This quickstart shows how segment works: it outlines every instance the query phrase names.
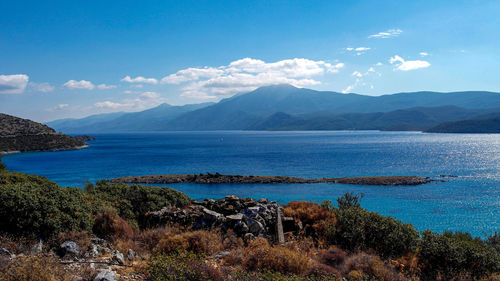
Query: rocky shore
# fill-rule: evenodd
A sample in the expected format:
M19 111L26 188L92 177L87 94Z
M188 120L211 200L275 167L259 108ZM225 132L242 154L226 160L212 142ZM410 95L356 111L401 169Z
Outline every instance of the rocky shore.
M105 180L108 182L117 183L169 184L184 183L209 184L274 184L289 183L287 184L298 183L302 184L311 183L332 183L366 185L399 186L421 185L434 181L428 177L412 176L382 176L360 177L324 178L320 178L312 179L295 177L279 176L260 176L224 175L217 173L214 174L208 173L207 174L191 175L181 174L134 176L129 176Z

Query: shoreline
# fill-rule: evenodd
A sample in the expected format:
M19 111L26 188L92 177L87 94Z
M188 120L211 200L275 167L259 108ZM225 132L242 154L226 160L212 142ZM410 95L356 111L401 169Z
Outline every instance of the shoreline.
M89 147L88 143L84 145L75 147L65 148L60 148L44 150L38 150L20 151L0 151L0 155L6 155L23 153L32 152L53 152L64 151L77 150L81 150Z
M247 176L237 175L222 175L218 173L214 174L207 173L207 174L192 175L182 174L153 175L139 176L129 176L110 179L105 179L106 182L115 183L150 184L169 184L184 183L207 184L281 184L285 183L290 184L304 184L319 183L342 184L368 185L389 186L409 186L426 184L431 182L436 181L428 177L412 176L379 176L357 177L321 178L310 179L306 178L282 176L265 176L251 175Z

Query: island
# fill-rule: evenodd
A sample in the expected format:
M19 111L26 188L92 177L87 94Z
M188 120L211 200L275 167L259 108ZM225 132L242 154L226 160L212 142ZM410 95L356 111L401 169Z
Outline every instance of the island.
M412 176L381 176L359 177L323 178L306 178L282 176L257 176L251 175L247 176L239 175L228 175L206 173L206 174L191 175L183 174L132 176L122 177L104 180L107 182L116 183L134 183L157 184L191 183L202 184L267 184L298 183L302 184L313 183L336 183L345 184L368 185L394 186L411 185L419 185L428 183L434 181L428 177Z

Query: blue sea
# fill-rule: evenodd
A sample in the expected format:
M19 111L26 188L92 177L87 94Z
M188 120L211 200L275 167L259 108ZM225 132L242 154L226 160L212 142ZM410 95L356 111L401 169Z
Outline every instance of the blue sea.
M213 185L180 184L171 186L186 193L194 199L217 198L232 194L243 197L268 198L284 204L293 200L317 201L334 200L345 192L353 191L364 196L362 203L363 207L414 225L419 230L431 229L440 232L447 230L471 232L474 236L484 237L500 230L500 135L432 134L413 132L343 131L271 132L233 131L215 131L211 132L181 132L106 134L96 134L97 141L91 141L88 149L73 151L34 153L26 153L4 156L3 161L9 169L44 176L64 186L83 187L86 182L131 175L212 173L250 175L280 175L315 178L322 177L389 175L418 175L447 180L418 186L366 186L335 184ZM457 175L452 178L440 178L439 175Z

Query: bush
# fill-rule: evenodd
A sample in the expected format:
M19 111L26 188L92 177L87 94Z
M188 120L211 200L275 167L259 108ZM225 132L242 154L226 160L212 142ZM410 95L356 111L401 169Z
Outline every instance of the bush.
M173 252L167 255L159 255L153 258L149 266L149 276L148 280L155 281L196 281L200 280L201 281L210 280L215 281L224 280L224 274L219 269L212 265L205 262L202 255L200 256L191 252Z
M334 268L330 266L322 264L316 264L312 266L311 266L306 273L306 276L312 278L316 280L342 280L342 276L340 272Z
M465 274L471 274L476 279L487 276L491 273L498 273L500 270L500 256L494 247L489 246L487 242L485 242L478 238L472 238L470 234L457 232L459 233L445 232L443 235L427 231L422 232L422 239L420 247L419 258L422 264L422 275L426 278L436 278L439 276L446 279L452 279Z
M300 201L292 201L285 206L284 211L285 216L293 217L297 221L302 222L304 228L303 229L304 234L308 236L312 236L316 237L325 233L327 225L331 224L335 224L336 219L334 214L326 209L317 204L308 202Z
M403 223L391 217L385 217L373 212L369 212L361 208L355 207L340 209L336 210L337 220L337 225L330 225L326 235L328 242L333 245L337 245L344 249L352 251L357 250L365 250L372 249L385 258L402 256L410 252L414 252L418 243L419 234L412 225Z
M337 266L343 263L346 257L346 252L345 252L341 249L334 246L329 249L322 254L320 259L322 263L331 266Z
M55 234L72 230L85 230L90 231L93 223L91 216L91 208L85 199L83 190L76 188L62 188L56 184L43 178L7 172L0 175L0 182L10 182L0 187L0 229L2 232L36 238L39 237L47 238Z
M19 257L10 262L7 267L0 271L0 280L5 281L71 281L75 280L54 257L36 256L32 256L30 257Z
M94 224L93 228L93 232L99 237L114 241L119 239L128 240L133 238L134 232L132 228L129 223L124 220L111 210L104 210L104 211L96 215Z
M348 257L346 261L344 266L344 270L347 274L352 280L371 280L386 281L405 280L404 278L400 277L392 266L384 263L378 256L368 254L364 253L360 253Z
M0 171L7 169L6 168L6 166L3 162L2 164L1 158L2 160L2 156L0 153Z
M246 248L242 258L242 265L245 269L254 271L257 270L267 270L274 271L286 274L303 274L309 268L310 262L308 257L300 253L281 246L277 246L273 247L269 245L268 241L262 238L258 238L248 244L248 247Z
M139 185L135 185L108 183L102 181L97 183L94 188L87 188L88 192L105 201L110 203L112 207L116 209L120 217L130 222L136 222L140 224L143 220L146 213L152 211L156 211L167 206L172 206L181 207L190 204L190 198L186 195L180 192L170 188L158 187Z
M197 231L187 232L171 235L164 238L160 240L156 248L155 247L155 252L162 253L168 253L182 251L188 251L196 253L201 253L210 255L222 250L223 246L223 242L220 233L218 233L202 230Z

